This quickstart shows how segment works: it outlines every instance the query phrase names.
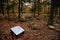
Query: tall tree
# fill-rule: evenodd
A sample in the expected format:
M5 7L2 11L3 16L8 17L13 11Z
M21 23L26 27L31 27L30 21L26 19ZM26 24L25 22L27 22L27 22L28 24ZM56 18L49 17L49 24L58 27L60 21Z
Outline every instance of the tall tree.
M59 21L60 21L60 8L59 8ZM60 22L59 22L60 23Z
M34 1L33 10L33 16L35 17L36 5L36 0Z
M51 6L50 14L48 22L48 25L53 25L53 20L54 22L53 18L54 20L54 6Z
M11 4L12 8L12 12L14 15L14 3L15 5L14 0L12 2L12 6Z
M10 10L8 0L7 1L7 8L8 20L10 19L9 16L9 8Z
M2 14L4 15L4 0L0 0L0 6Z
M19 13L18 18L20 18L20 11L21 13L20 9L21 3L20 4L21 0L19 0L18 11Z
M48 25L53 25L54 19L53 21L54 17L54 11L56 7L60 7L60 3L59 0L51 0L51 7L50 14L49 18Z
M40 0L38 0L37 4L38 2L37 6L38 5L37 9L38 7L38 17L40 15L41 7L41 5Z

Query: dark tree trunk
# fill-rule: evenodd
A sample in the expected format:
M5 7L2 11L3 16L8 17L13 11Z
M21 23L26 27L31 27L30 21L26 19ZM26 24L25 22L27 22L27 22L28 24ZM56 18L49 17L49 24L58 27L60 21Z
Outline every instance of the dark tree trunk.
M54 12L55 8L60 7L60 1L58 0L51 0L51 7L50 14L49 18L48 25L53 25L53 20L54 22L53 18L54 20Z
M55 7L51 5L50 16L49 15L48 25L53 25L54 19L53 21L54 17L54 11Z
M33 17L35 17L36 5L36 0L35 0L33 8Z
M18 18L20 18L20 4L21 0L19 0L18 11L19 13Z
M20 4L21 4L20 10L22 14L23 12L22 13L23 9L24 11L23 6L22 0L21 0Z
M8 20L10 20L9 15L9 7L7 6L7 8ZM8 3L8 0L7 1L7 5L10 5Z
M14 16L14 0L12 3L13 8L12 6L12 12Z
M1 2L1 11L4 16L4 7L3 0Z
M59 10L59 24L60 22L60 6L58 12Z
M40 0L38 0L38 17L40 14Z

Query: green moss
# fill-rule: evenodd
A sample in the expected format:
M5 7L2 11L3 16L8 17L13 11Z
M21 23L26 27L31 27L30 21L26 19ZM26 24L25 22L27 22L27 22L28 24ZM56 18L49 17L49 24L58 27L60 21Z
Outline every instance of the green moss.
M37 30L37 25L32 22L31 22L27 25L33 30Z
M31 29L33 30L37 30L37 25L31 25Z

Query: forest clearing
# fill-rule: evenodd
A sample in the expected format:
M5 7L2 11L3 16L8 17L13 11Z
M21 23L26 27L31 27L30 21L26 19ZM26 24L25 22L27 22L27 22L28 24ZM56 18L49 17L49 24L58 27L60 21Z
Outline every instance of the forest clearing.
M60 38L60 10L58 6L58 8L54 6L49 2L46 0L47 1L37 0L14 0L16 1L12 0L8 1L10 0L2 0L4 1L1 0L0 3L1 3L0 6L0 40L59 40ZM18 39L17 37L13 32L14 35L11 34L11 32L10 28L15 27L15 26L19 26L23 28L25 31L19 35L18 34Z

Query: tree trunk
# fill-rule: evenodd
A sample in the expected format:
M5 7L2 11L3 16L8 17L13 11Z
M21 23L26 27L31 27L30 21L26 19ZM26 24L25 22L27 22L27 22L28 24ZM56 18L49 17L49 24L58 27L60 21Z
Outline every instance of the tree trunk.
M9 15L9 7L7 7L7 8L8 20L10 20ZM7 0L7 5L9 5L8 2Z
M51 4L50 16L49 15L48 25L53 25L54 19L53 21L54 17L54 11L55 7L52 5Z
M2 0L1 2L1 11L4 16L4 5Z
M60 6L58 12L59 10L59 24L60 22Z
M14 16L14 0L12 3L13 8L12 6L12 12Z
M20 18L20 4L21 0L19 0L18 11L19 13L18 18Z
M36 5L36 0L35 0L34 4L33 8L34 6L33 13L34 14L33 17L35 17Z
M38 18L40 14L40 0L38 0Z

